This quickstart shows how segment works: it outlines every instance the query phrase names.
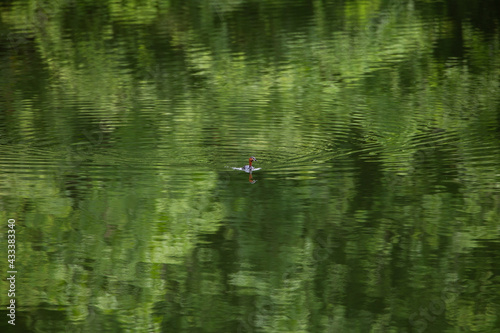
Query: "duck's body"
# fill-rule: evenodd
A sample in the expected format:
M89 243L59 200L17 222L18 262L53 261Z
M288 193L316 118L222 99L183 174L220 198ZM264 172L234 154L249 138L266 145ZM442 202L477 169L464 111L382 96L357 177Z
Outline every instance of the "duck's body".
M255 157L254 158L253 156L249 158L249 165L245 165L244 167L238 168L233 167L232 169L237 170L246 171L244 172L250 173L257 170L259 170L262 168L256 168L252 166L252 162L255 161L257 161Z

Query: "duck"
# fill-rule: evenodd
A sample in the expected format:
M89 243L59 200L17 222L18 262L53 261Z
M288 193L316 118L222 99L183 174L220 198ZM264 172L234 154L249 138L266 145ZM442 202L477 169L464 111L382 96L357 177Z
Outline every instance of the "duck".
M249 165L246 165L243 167L246 172L250 172L254 170L255 168L256 170L256 168L252 166L252 162L258 160L253 156L249 158Z
M234 167L231 169L237 170L246 171L244 172L250 173L254 171L260 170L262 168L254 168L256 167L252 166L252 162L256 162L258 160L253 156L252 155L249 159L249 164L244 166L240 168L236 168Z

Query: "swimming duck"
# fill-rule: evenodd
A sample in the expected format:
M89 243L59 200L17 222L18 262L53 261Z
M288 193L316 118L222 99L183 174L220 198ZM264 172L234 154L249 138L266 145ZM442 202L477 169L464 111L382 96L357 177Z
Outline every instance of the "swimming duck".
M252 162L257 161L257 159L253 156L249 158L249 165L245 165L245 166L241 168L237 168L233 167L232 169L237 170L246 171L244 172L250 173L254 171L260 170L262 168L254 168L256 167L252 166Z

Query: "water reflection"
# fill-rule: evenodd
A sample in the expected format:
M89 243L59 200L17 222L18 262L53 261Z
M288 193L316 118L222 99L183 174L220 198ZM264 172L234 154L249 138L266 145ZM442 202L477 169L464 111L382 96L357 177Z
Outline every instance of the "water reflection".
M3 7L2 30L0 103L5 111L0 114L0 204L5 218L19 220L19 263L23 268L18 280L17 310L23 331L92 331L140 330L158 332L263 332L475 331L497 332L498 256L499 177L498 70L497 15L478 20L475 13L499 10L466 3L464 13L449 2L423 6L417 2L324 1L311 3L292 1L247 1L123 4L89 1L77 6L71 1L55 1L27 6L19 0ZM256 155L246 167L234 167L250 154Z

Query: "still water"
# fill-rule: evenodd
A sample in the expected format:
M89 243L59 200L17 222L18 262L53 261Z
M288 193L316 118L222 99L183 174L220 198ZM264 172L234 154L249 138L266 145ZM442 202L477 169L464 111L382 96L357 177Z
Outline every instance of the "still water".
M330 0L126 1L18 0L1 3L0 153L1 259L0 328L4 332L500 332L500 9L493 1L338 1ZM256 156L253 173L234 169L246 165L250 156ZM15 246L15 257L8 257L8 244ZM15 310L5 308L14 300Z

